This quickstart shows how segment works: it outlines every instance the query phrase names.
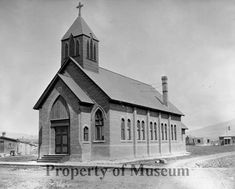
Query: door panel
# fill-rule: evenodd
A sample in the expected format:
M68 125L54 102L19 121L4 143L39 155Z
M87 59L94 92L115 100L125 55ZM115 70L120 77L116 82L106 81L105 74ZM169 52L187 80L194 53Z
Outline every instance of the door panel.
M55 151L56 154L67 154L68 152L68 127L63 127L59 126L61 127L56 127L55 130L55 142L56 146Z

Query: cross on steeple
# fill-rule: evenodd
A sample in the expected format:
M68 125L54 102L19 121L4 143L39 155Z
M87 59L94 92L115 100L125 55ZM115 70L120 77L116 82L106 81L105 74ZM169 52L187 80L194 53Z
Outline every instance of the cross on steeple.
M82 2L79 2L79 4L76 8L80 9L79 10L79 16L81 16L81 9L84 5L80 3Z

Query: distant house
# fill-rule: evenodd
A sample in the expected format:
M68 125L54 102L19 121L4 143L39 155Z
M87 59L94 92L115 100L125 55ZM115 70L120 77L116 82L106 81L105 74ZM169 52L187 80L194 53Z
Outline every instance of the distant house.
M25 155L36 154L37 152L37 145L33 144L29 143L31 142L22 141L18 139L16 139L10 138L5 136L5 133L3 133L1 137L0 135L0 156L19 155Z
M195 137L187 136L186 139L186 145L212 145L213 143L213 142L210 138L200 137Z
M1 136L0 137L0 156L3 155L7 154L10 155L15 155L17 151L17 145L18 141L15 139L10 138L6 137L5 136L5 135Z
M230 126L228 126L226 131L225 134L224 134L220 136L219 135L219 140L221 145L234 145L235 143L235 134L233 133L232 132Z

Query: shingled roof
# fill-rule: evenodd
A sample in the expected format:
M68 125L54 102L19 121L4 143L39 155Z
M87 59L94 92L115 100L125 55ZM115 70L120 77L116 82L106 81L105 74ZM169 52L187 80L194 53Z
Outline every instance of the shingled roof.
M72 78L59 74L58 74L59 76L62 80L67 86L75 95L80 101L86 103L90 104L94 104L94 103L90 98L76 83Z
M51 81L50 83L44 91L42 95L40 97L36 104L34 105L33 109L39 109L44 101L46 97L47 97L51 90L54 86L58 79L61 79L64 83L72 92L78 99L81 102L89 104L94 104L94 103L90 98L75 82L72 78L59 74L61 68Z
M74 36L84 35L89 36L92 34L93 39L97 40L98 41L97 37L95 35L85 21L81 16L78 16L71 26L65 34L62 39L63 40L68 39L72 33L73 37Z
M150 85L119 74L100 67L98 73L87 70L82 68L76 60L70 57L61 68L58 72L57 77L59 76L63 81L80 100L90 103L92 101L81 88L77 85L73 79L66 76L60 74L61 70L70 62L74 63L77 67L83 71L111 100L113 100L143 107L172 113L180 115L184 114L179 110L170 102L168 102L168 106L164 105L162 101L162 95L154 88ZM35 103L34 110L39 108L53 85L52 86L53 79L52 81L42 95L36 104Z
M144 107L173 113L183 115L183 113L179 110L170 102L168 102L168 106L165 106L162 101L162 95L154 88L150 85L133 79L119 74L103 68L99 67L99 73L95 72L84 69L77 63L75 59L71 58L72 61L81 69L85 72L87 76L93 80L109 97L110 99L135 105L143 106Z

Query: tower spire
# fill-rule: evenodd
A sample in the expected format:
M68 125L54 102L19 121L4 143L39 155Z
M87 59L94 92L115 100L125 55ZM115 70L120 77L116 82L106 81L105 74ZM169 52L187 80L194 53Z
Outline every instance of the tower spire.
M81 16L81 9L84 5L80 3L82 2L79 2L79 4L76 8L80 9L79 10L79 16Z

